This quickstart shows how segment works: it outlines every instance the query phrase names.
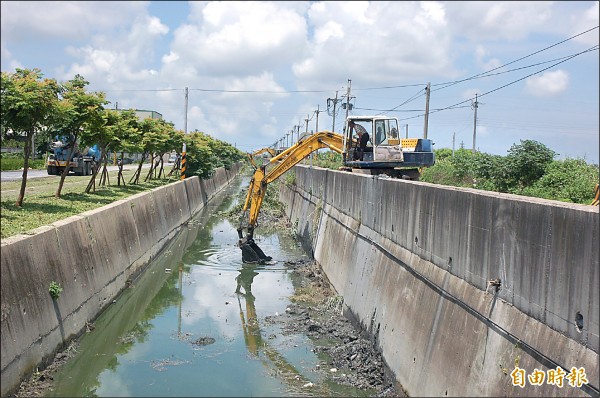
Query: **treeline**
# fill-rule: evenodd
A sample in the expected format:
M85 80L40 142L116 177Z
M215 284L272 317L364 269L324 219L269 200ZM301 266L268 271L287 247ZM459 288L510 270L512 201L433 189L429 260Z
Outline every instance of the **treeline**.
M435 150L436 162L432 167L426 168L421 173L420 180L431 183L461 187L466 187L581 204L590 204L594 198L594 189L599 180L599 165L589 164L583 159L554 160L559 155L543 144L532 140L521 140L519 144L513 144L506 156L496 155L464 149L453 150L445 148ZM313 158L314 166L337 169L342 165L342 156L332 151L317 153ZM310 160L304 160L308 165Z
M139 165L129 183L136 184L140 181L143 163L150 162L151 166L145 180L164 177L162 156L173 151L180 153L186 143L186 176L197 175L203 178L209 177L217 167L229 167L234 163L245 158L243 153L229 144L198 131L186 135L183 131L174 129L174 123L159 119L147 118L140 121L133 109L120 111L104 108L109 103L104 92L91 92L86 89L89 84L81 75L76 75L73 79L63 82L43 77L41 69L16 69L15 73L1 72L1 135L2 141L25 137L23 156L24 170L20 193L15 204L20 207L23 203L33 136L39 142L48 142L56 136L67 137L72 144L69 149L75 152L75 143L80 147L97 145L100 152L100 162L103 170L95 170L86 189L87 194L94 188L99 173L101 186L106 182L109 153L120 153L121 167L124 153L141 155ZM69 172L68 166L62 173L55 197L60 198L62 187ZM122 167L119 173L119 186L122 178ZM73 152L66 158L71 159Z
M594 187L599 181L599 165L589 164L583 159L554 160L559 155L543 144L533 140L521 140L519 144L513 144L505 156L495 155L463 149L456 150L453 154L451 149L446 148L435 150L436 158L435 165L424 170L420 179L425 182L521 195L581 204L590 204L594 197Z

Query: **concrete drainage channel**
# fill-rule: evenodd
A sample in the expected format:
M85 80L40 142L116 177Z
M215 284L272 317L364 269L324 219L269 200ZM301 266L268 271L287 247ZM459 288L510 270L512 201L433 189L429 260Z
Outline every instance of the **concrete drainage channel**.
M39 228L31 235L20 235L3 240L1 247L1 391L2 397L15 389L21 379L52 358L64 344L83 332L88 324L127 286L177 233L181 226L197 213L238 174L241 164L236 164L229 170L217 169L210 180L201 180L195 177L157 188L82 214ZM64 290L56 297L51 297L48 290L52 282L56 283Z
M74 396L352 396L396 395L390 383L385 381L382 358L341 313L343 300L331 290L326 277L295 240L289 228L262 228L257 238L276 262L268 265L243 264L237 243L235 226L221 214L232 206L233 192L239 190L239 182L233 181L181 229L154 259L140 276L134 280L94 322L87 325L88 331L59 356L61 366L38 374L20 387L17 395ZM240 185L247 186L248 178Z
M336 290L344 299L344 307L371 336L399 383L411 395L462 396L534 395L539 396L598 396L598 209L583 206L405 181L398 181L296 166L296 186L281 189L280 195L290 220ZM169 192L157 192L133 205L120 203L110 214L121 219L121 231L106 225L96 213L40 230L38 239L16 238L10 251L11 268L5 260L6 245L2 243L2 393L9 382L28 372L60 346L64 339L77 334L159 250L141 246L151 242L167 243L176 229L191 217L191 209L206 202L207 191L187 186L174 185L171 198L187 197L196 204L170 203L168 216L155 203L163 203ZM549 372L559 368L568 370L584 368L588 382L578 387L526 383L522 387L510 382L513 370ZM244 323L252 333L254 313L233 295L222 304L244 313ZM75 295L66 299L63 292L54 305L47 288L53 279ZM82 253L83 266L77 269L63 253ZM167 217L173 229L159 233L153 230ZM90 237L75 245L68 239L83 234ZM172 363L163 358L156 366L166 370ZM124 246L118 236L136 236ZM291 340L292 349L303 346ZM261 248L268 252L268 244L261 242ZM254 275L249 271L242 281ZM113 270L115 264L127 264ZM579 289L571 289L571 280ZM264 316L263 323L273 320Z

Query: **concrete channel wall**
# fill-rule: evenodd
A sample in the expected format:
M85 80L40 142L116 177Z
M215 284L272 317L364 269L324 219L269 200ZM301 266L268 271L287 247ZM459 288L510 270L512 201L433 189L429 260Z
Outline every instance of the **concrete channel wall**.
M280 197L292 222L296 222L304 244L310 249L338 293L343 296L346 308L368 333L379 348L398 383L411 396L598 396L599 362L599 209L594 207L402 180L382 178L297 165L294 169L296 185L281 184ZM568 375L572 368L584 369L588 384L573 388L565 377L562 389L547 381L535 386L527 378L523 387L513 385L512 373L518 366L528 378L535 370L555 372L559 365Z
M135 195L100 208L36 229L32 234L21 235L1 240L1 395L5 396L15 389L23 378L52 357L71 339L85 330L86 323L94 320L100 313L145 267L177 233L182 225L202 209L211 198L227 185L238 174L241 164L236 164L229 170L217 169L211 179L203 180L193 177ZM55 280L64 290L55 301L49 294L49 286Z

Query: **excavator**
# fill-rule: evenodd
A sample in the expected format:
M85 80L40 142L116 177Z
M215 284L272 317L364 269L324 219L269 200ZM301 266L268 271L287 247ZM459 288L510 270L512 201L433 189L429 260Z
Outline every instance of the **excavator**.
M402 139L399 135L398 119L379 115L377 116L349 116L346 120L343 135L328 131L324 131L303 135L296 143L270 159L269 163L259 167L252 159L253 155L249 155L255 171L251 179L244 204L239 226L237 230L239 238L238 245L242 251L242 259L244 263L267 263L273 259L264 253L253 239L260 209L267 190L267 186L308 156L319 149L328 149L342 154L343 162L341 170L372 175L385 174L395 178L417 179L423 167L433 166L435 160L432 140L424 138L408 138ZM363 130L370 136L366 147L359 148L359 139L353 135L359 125ZM273 153L265 148L254 152L254 154L266 152ZM246 237L242 232L247 230ZM245 225L246 216L248 221Z

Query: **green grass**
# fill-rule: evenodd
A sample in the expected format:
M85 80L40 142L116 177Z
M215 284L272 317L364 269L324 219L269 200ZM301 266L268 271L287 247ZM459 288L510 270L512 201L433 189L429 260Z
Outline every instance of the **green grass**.
M10 171L21 170L24 165L24 158L12 158L8 157L8 158L2 157L4 158L0 158L0 171ZM35 160L30 160L28 166L32 169L45 169L45 160L41 159L37 159Z
M174 177L158 180L154 180L136 185L129 184L129 180L133 174L134 170L124 170L123 174L125 178L126 186L117 186L117 171L109 172L111 185L103 187L98 187L98 177L96 181L96 192L88 194L83 193L91 177L87 176L68 176L63 187L60 200L53 197L61 177L53 176L28 180L24 202L22 208L15 207L15 203L20 189L21 181L14 181L2 182L1 187L0 227L2 239L21 233L27 233L34 229L77 214L100 207L143 191L149 190L178 180ZM144 168L140 181L145 177Z

